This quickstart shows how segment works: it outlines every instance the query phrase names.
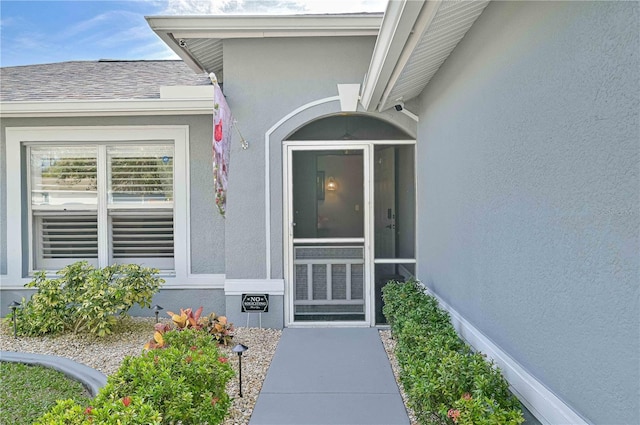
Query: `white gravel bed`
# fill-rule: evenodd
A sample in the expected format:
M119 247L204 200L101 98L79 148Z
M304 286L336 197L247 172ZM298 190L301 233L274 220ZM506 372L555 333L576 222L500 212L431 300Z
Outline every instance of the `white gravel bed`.
M390 330L380 330L379 333L385 350L389 359L395 378L397 384L410 420L411 425L419 425L414 412L409 406L408 398L400 381L400 368L395 353L395 349L397 342L396 340L392 338Z
M113 374L126 356L139 355L143 350L144 344L152 338L155 318L131 318L123 321L119 326L118 333L101 338L84 335L67 334L56 337L23 337L13 338L12 328L3 323L0 327L0 350L62 356L91 367L107 375ZM247 425L281 335L281 330L250 328L236 328L232 344L227 347L221 346L221 351L227 355L234 370L238 369L238 356L230 350L239 342L250 348L243 354L242 364L243 368L243 398L238 397L238 381L237 376L232 379L227 388L227 392L232 397L233 402L224 425Z
M55 337L23 337L13 338L12 328L3 323L0 327L0 350L62 356L87 365L107 375L113 374L126 356L139 355L143 350L144 344L152 338L155 318L132 318L123 321L119 326L117 334L99 338L84 334L67 334ZM281 335L281 331L272 329L244 328L236 328L232 344L228 347L221 346L221 351L227 355L234 370L238 370L238 356L231 352L231 347L240 342L250 348L243 355L243 398L238 397L238 380L236 375L229 383L227 390L233 401L224 425L247 425L249 420ZM408 405L407 397L399 380L399 367L394 351L396 343L389 330L380 330L379 334L389 360L412 425L418 425L415 415Z

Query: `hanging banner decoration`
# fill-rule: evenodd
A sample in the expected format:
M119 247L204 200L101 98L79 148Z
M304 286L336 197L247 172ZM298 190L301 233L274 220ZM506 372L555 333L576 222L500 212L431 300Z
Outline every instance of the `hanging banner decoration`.
M224 218L226 209L227 178L228 174L232 126L233 120L231 112L220 87L215 81L214 83L213 138L213 163L215 202L220 213Z

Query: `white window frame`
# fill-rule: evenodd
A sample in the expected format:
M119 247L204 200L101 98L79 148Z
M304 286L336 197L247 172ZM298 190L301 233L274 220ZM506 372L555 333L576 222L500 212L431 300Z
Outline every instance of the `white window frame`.
M71 144L112 143L142 143L155 141L174 145L174 270L163 275L176 278L175 282L189 278L189 174L189 127L185 125L150 125L148 126L82 126L10 127L6 128L6 166L7 176L11 176L7 181L7 242L11 247L7 252L7 273L6 277L10 284L27 281L23 276L24 254L29 256L29 277L33 274L32 220L30 214L30 197L27 193L28 187L25 177L30 174L29 161L23 161L22 150L31 143ZM28 237L23 237L22 219L28 219ZM106 232L108 228L106 220L102 227ZM23 205L23 194L27 194L26 201Z

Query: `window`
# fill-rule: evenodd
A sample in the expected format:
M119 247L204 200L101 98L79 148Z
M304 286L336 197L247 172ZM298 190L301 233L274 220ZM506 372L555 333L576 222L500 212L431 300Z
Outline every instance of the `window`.
M85 260L97 266L118 263L136 263L165 270L174 270L174 144L170 143L122 143L71 144L34 144L28 146L30 170L30 208L32 220L32 253L34 269L54 270L76 261Z

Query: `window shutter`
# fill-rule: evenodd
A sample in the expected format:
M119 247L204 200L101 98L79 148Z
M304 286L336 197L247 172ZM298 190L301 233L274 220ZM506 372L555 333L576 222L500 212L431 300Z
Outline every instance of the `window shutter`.
M93 264L97 264L98 252L98 241L97 218L95 214L54 213L34 212L34 236L36 248L36 269L58 269L74 261L86 260Z
M127 211L118 210L110 212L112 249L113 263L138 263L161 269L172 269L174 265L174 244L173 215L172 211Z

